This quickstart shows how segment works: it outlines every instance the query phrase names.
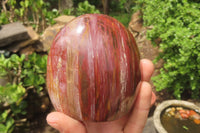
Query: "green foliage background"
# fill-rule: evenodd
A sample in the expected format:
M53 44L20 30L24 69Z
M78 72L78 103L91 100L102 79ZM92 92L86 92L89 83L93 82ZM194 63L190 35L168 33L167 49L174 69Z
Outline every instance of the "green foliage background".
M142 0L138 0L137 3L143 13L143 17L145 25L148 26L152 25L153 29L148 32L148 38L153 41L159 37L162 41L159 45L160 50L162 51L156 60L157 61L161 59L164 60L164 64L161 70L159 75L153 78L154 84L158 92L159 91L165 89L173 93L173 94L177 99L181 99L183 94L187 94L188 98L192 98L199 99L200 97L200 1L196 0Z
M20 21L27 25L31 25L36 31L43 32L40 30L44 30L45 27L50 25L55 24L54 18L58 17L58 16L63 14L68 15L73 15L77 16L88 13L101 13L103 7L102 2L103 1L83 0L73 0L74 4L74 7L67 9L63 10L62 12L58 11L58 0L8 0L7 4L5 5L7 6L9 10L7 11L0 10L0 25L6 24L11 22ZM114 0L110 2L110 16L111 16L119 20L123 24L127 27L130 20L132 14L131 7L135 4L133 1L129 0Z
M23 122L27 122L26 116L27 112L27 107L30 101L25 100L31 95L33 95L30 93L36 93L38 96L40 92L44 91L46 74L47 55L42 56L38 54L34 53L32 54L27 57L24 55L19 56L15 54L12 54L11 57L7 58L2 54L0 57L0 78L8 79L8 83L4 86L0 86L0 132L3 133L8 133L13 132L17 125L23 124Z

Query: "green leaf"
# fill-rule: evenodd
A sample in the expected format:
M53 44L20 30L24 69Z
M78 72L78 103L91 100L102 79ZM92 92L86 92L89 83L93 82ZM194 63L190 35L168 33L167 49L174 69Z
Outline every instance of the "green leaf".
M0 129L1 133L7 133L7 129L5 125L0 123Z
M33 71L27 71L27 74L24 80L24 86L30 86L34 85L35 81L34 83L35 79L35 75Z
M21 16L21 18L24 14L24 8L20 8L19 12L19 16Z
M83 1L85 2L81 2L78 4L78 8L76 9L77 11L76 12L77 16L88 13L100 13L100 11L95 8L96 7L92 5L87 1Z
M1 113L0 116L0 122L5 122L8 116L9 112L9 110L3 110L5 111Z
M23 8L24 6L24 2L22 1L20 1L20 4Z
M190 129L186 126L184 125L182 126L185 130L189 130Z
M14 129L14 119L11 117L9 117L6 122L5 124L0 123L0 129L1 133L11 133Z
M25 0L25 1L24 5L26 9L29 5L29 0Z
M11 133L13 131L14 127L14 119L10 117L9 117L7 121L6 122L6 127L8 132Z
M9 102L7 103L12 104L18 101L25 93L25 88L23 86L14 84L8 84L10 83L6 84L6 86L2 87L1 85L0 88L0 93L1 95L0 100L1 100L0 102Z

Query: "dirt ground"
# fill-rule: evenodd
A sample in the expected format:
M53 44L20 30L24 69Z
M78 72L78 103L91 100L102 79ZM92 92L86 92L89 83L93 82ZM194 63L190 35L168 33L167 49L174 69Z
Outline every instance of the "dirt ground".
M37 114L35 118L30 121L30 127L28 132L31 133L59 133L58 131L48 125L46 121L46 117L48 114L49 113L55 110L53 109L52 105L49 106L51 106L48 111L43 113Z

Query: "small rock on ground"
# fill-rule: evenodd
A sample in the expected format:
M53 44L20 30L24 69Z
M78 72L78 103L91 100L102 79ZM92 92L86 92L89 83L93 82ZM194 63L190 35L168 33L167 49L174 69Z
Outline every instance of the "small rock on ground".
M25 40L29 38L29 36L27 32L27 29L19 22L14 22L16 23L5 24L7 25L2 25L2 26L0 30L0 47L3 47L8 45L12 43L13 42L18 41Z

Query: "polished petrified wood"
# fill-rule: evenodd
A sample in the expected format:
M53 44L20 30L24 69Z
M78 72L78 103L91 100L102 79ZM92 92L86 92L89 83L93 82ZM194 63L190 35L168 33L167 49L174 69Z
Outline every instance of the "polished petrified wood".
M123 25L113 18L105 15L95 14L87 14L76 18L69 23L59 32L55 38L48 56L47 75L47 85L49 94L52 102L56 110L64 113L76 119L83 121L108 121L117 119L128 113L132 109L138 90L135 88L140 80L139 61L139 53L134 39L132 35Z

